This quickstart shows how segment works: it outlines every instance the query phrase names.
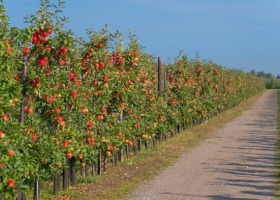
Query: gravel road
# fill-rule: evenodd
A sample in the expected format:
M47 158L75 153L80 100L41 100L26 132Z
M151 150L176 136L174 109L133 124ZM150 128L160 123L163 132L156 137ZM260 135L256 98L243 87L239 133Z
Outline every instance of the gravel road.
M277 100L276 91L272 90L265 93L254 103L252 107L237 118L228 124L222 129L213 134L210 138L205 140L195 147L189 150L181 156L175 164L167 169L150 182L139 187L128 199L135 200L202 200L206 199L215 200L230 200L245 199L250 200L273 199L274 187L276 182L275 173L275 154L277 135Z

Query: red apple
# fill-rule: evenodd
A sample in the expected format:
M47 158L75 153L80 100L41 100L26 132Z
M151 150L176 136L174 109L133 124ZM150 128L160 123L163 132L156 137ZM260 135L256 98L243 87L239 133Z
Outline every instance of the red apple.
M99 83L95 80L93 80L92 83L93 85L97 85Z
M8 115L6 114L3 115L3 120L6 121L8 121Z
M56 89L59 89L59 84L57 83L55 83L54 86Z
M72 90L71 95L74 99L77 98L77 92L73 91Z
M26 47L24 48L24 52L27 56L30 52L30 49Z
M103 44L101 43L99 43L98 46L98 48L103 48Z
M15 185L15 181L13 179L9 179L7 183L7 186L10 187L14 187Z
M70 159L70 157L71 159L73 155L72 154L72 153L68 152L66 155L66 157Z
M105 75L103 77L103 83L107 83L108 81L108 77L109 76Z
M64 47L62 47L61 46L60 51L64 54L68 52L68 49Z
M68 147L69 143L68 141L64 141L63 144L63 145L65 148Z
M14 150L9 150L8 153L9 156L13 156L15 154Z
M33 141L36 141L39 135L38 133L37 133L33 135L32 138Z

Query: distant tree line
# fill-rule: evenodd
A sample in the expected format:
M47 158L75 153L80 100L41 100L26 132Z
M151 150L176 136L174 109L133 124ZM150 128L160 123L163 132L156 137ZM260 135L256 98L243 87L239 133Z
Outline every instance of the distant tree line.
M251 70L249 73L259 77L262 78L263 78L264 81L267 89L280 89L280 75L275 76L271 73L266 73L263 71L261 71Z

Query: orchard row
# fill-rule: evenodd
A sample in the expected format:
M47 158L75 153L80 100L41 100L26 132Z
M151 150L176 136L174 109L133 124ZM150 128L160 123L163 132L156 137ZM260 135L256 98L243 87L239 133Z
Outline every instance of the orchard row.
M77 167L83 167L95 163L100 151L103 156L109 157L120 149L139 140L149 140L161 134L168 134L177 126L188 126L196 120L211 116L217 112L227 109L237 104L264 89L264 83L256 77L239 71L226 69L210 62L203 62L196 60L189 62L185 56L180 56L171 64L162 66L162 71L158 71L158 63L149 55L143 52L133 37L127 47L123 46L118 34L108 34L105 29L99 32L90 31L88 40L76 39L71 32L63 31L60 27L63 22L57 17L53 18L59 11L59 7L52 12L48 10L52 8L47 1L41 1L42 5L38 16L30 16L31 25L23 30L8 25L3 4L0 8L0 18L2 22L0 26L0 65L1 69L0 80L0 172L1 176L0 191L2 198L8 199L29 187L29 183L37 179L50 179L56 172L60 173L66 164L66 159L75 158Z

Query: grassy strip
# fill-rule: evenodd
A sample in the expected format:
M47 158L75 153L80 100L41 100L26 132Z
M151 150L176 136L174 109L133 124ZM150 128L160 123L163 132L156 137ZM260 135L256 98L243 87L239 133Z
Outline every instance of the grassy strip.
M127 160L116 168L110 168L107 173L95 177L95 183L90 184L88 183L83 184L64 192L63 190L60 194L61 196L65 195L70 196L70 199L80 200L93 199L104 199L108 200L113 199L124 199L127 195L135 190L139 184L142 184L152 179L156 175L160 173L160 172L173 164L181 154L187 151L191 147L198 144L198 143L212 134L217 130L225 126L225 124L240 115L243 111L248 109L262 94L262 93L253 97L233 108L224 112L202 124L177 135L173 138L169 138L167 142L163 142L155 147L154 149L142 150L136 155L131 157L131 159ZM58 199L61 197L46 196L50 197L45 199Z
M276 156L276 164L277 168L276 173L276 199L280 199L280 91L277 91L277 95L278 109L277 127L278 137L277 145Z

